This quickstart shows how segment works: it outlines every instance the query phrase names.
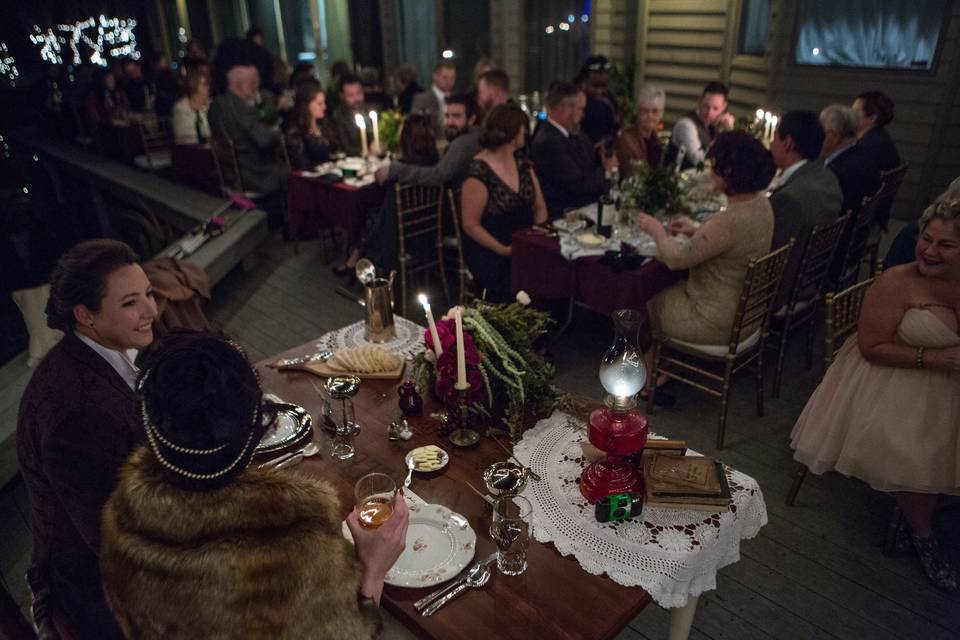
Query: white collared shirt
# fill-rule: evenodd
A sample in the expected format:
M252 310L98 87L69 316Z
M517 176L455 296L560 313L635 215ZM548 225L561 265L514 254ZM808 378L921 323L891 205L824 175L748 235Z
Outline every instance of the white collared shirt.
M850 148L856 144L856 139L841 147L840 147L827 156L824 160L824 166L828 166L833 160L845 151Z
M102 345L77 331L75 335L83 342L106 360L109 365L116 371L132 390L135 390L136 381L139 371L134 364L135 359L138 354L138 350L134 349L130 349L122 352L110 349Z
M801 159L789 167L783 170L773 178L768 188L769 192L782 186L803 166L809 161L806 159Z
M445 102L447 95L442 91L434 84L431 87L440 107L440 116L442 117L444 113Z
M565 138L569 138L570 134L567 129L559 124L553 119L548 117L547 121L555 127L562 133Z

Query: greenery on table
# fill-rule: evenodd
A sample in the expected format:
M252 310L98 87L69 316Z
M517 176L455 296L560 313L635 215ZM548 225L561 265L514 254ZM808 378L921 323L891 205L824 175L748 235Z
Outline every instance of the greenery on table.
M622 181L620 187L625 207L642 211L659 218L668 217L680 212L684 206L678 176L673 165L652 166L645 162L640 162L633 173Z
M634 85L633 81L634 69L632 65L628 65L623 72L615 63L611 68L609 74L609 86L614 98L616 107L621 119L621 128L628 128L635 123L636 117L634 99Z
M742 131L750 135L763 143L764 141L764 130L765 124L762 119L743 117L736 118L734 129L738 131Z
M381 148L381 152L388 152L399 153L400 149L400 135L404 119L403 113L398 110L387 110L379 112L379 119L378 123Z
M472 306L464 309L463 320L465 339L469 335L480 357L478 367L484 387L470 396L470 410L476 416L498 419L514 440L519 438L523 428L524 417L529 415L542 416L549 415L557 405L558 395L550 384L556 369L535 348L536 341L545 334L552 321L548 313L533 309L518 303L494 305L478 301ZM438 380L438 371L445 370L434 365L431 341L428 330L425 339L428 348L414 359L415 378L420 389L441 389L445 381Z

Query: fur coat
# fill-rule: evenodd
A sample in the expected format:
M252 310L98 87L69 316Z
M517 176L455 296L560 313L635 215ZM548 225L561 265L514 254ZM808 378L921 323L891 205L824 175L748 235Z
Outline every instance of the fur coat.
M358 600L362 569L349 543L341 535L341 515L335 491L325 483L296 475L249 469L225 487L207 492L182 490L169 483L152 453L143 447L135 452L121 471L120 483L104 509L102 529L101 568L106 598L127 637L141 639L269 638L274 639L328 638L370 638L376 635L379 620L362 610Z

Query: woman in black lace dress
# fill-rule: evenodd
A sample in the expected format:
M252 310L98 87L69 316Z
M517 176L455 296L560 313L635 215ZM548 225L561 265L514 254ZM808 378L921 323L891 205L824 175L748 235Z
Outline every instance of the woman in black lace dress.
M481 151L472 161L467 179L463 183L461 198L461 210L465 259L476 285L476 293L491 302L503 302L510 298L510 274L511 241L513 232L533 224L543 224L547 218L547 211L539 183L530 163L516 154L525 144L528 122L526 114L517 106L508 104L495 107L488 116L480 139Z
M331 154L335 149L326 130L325 117L326 110L325 95L316 80L306 79L297 86L292 115L285 134L285 141L292 169L308 170L329 160Z

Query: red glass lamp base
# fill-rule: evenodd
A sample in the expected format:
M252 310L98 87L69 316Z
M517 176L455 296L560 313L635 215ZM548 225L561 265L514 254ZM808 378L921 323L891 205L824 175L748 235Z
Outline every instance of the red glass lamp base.
M643 493L644 489L643 477L635 467L621 458L606 457L587 466L581 475L580 490L584 497L591 503L595 503L607 496L619 493Z
M644 484L641 471L634 465L622 458L643 449L647 438L647 422L636 410L615 412L605 407L591 413L588 431L589 440L593 445L607 453L606 457L591 464L585 468L581 476L580 489L585 498L593 504L607 496L618 493L644 493Z

